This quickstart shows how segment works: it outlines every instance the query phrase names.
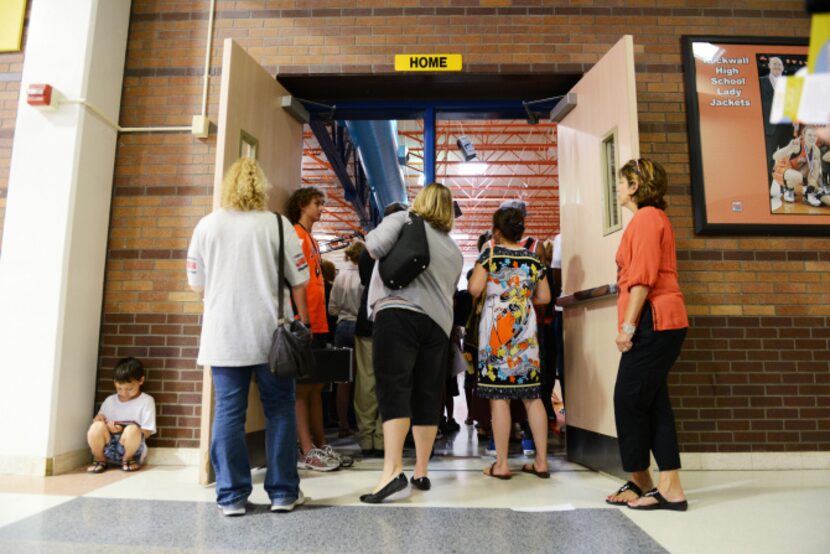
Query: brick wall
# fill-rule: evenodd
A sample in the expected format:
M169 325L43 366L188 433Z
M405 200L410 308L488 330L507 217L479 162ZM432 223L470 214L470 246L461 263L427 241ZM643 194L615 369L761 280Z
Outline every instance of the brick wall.
M26 33L28 26L28 15L30 8L27 4L27 14L24 24L24 34L22 40L24 51L11 53L0 53L0 251L2 251L2 244L11 155L19 96L26 39Z
M557 8L542 0L425 0L390 9L384 0L288 0L280 1L218 1L213 66L221 64L221 41L233 36L271 72L391 72L393 54L407 51L463 53L467 72L566 72L587 70L624 33L635 34L642 153L664 162L671 177L669 214L677 231L681 277L693 322L688 343L672 377L683 450L694 451L830 449L830 361L828 357L830 295L817 284L830 268L830 239L699 238L694 236L679 36L683 34L806 36L810 30L799 0L735 0L722 9L715 0L557 2ZM201 372L195 365L201 306L186 288L183 259L189 235L198 218L210 210L215 136L203 142L182 133L120 136L109 248L98 399L111 391L109 369L116 358L130 353L144 358L149 368L148 389L158 399L160 434L151 442L164 446L196 446L198 437ZM121 121L123 125L187 125L199 106L207 1L133 1ZM218 79L211 82L210 114L215 120Z

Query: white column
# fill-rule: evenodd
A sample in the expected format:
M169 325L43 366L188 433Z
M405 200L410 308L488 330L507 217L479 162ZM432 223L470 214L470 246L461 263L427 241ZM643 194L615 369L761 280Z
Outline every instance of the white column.
M85 99L114 121L118 121L131 0L35 0L32 4L12 153L0 269L0 473L45 474L61 472L86 458L86 432L93 410L105 263L117 132L79 104L62 104L56 112L41 112L27 105L25 91L30 83L49 83L67 99Z

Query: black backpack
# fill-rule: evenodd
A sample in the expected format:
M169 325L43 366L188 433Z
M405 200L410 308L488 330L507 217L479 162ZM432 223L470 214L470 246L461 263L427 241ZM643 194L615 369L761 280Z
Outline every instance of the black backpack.
M429 250L424 220L416 214L409 212L409 222L404 224L394 246L379 262L379 273L382 280L388 288L397 290L406 287L429 266L430 261Z

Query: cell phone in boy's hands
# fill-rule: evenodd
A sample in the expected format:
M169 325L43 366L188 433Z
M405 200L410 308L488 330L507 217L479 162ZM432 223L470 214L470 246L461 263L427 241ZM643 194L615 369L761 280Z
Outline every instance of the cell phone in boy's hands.
M140 427L140 425L135 421L113 421L112 423L117 426L121 426L122 430L127 427L125 426L131 425L135 425Z

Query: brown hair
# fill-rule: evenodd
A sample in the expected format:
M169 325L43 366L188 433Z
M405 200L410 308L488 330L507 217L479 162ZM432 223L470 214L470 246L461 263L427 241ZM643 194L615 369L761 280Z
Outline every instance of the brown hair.
M639 185L632 198L640 209L649 205L665 211L667 204L665 197L667 190L667 177L666 172L662 165L655 161L645 158L631 160L622 167L619 172L620 177L624 177L630 185Z
M337 268L335 264L329 260L322 260L321 265L321 270L324 280L329 283L333 282L336 276L337 272Z
M518 242L521 238L524 232L525 227L524 216L520 209L512 207L503 207L495 211L493 215L493 229L498 230L505 239L511 242Z
M292 224L298 223L301 217L302 209L309 205L315 198L325 199L324 193L319 189L315 187L303 187L294 191L289 198L287 204L287 214L288 218Z
M365 245L362 241L356 240L347 247L345 251L345 255L346 259L356 264L357 264L359 259L361 255L365 249Z

